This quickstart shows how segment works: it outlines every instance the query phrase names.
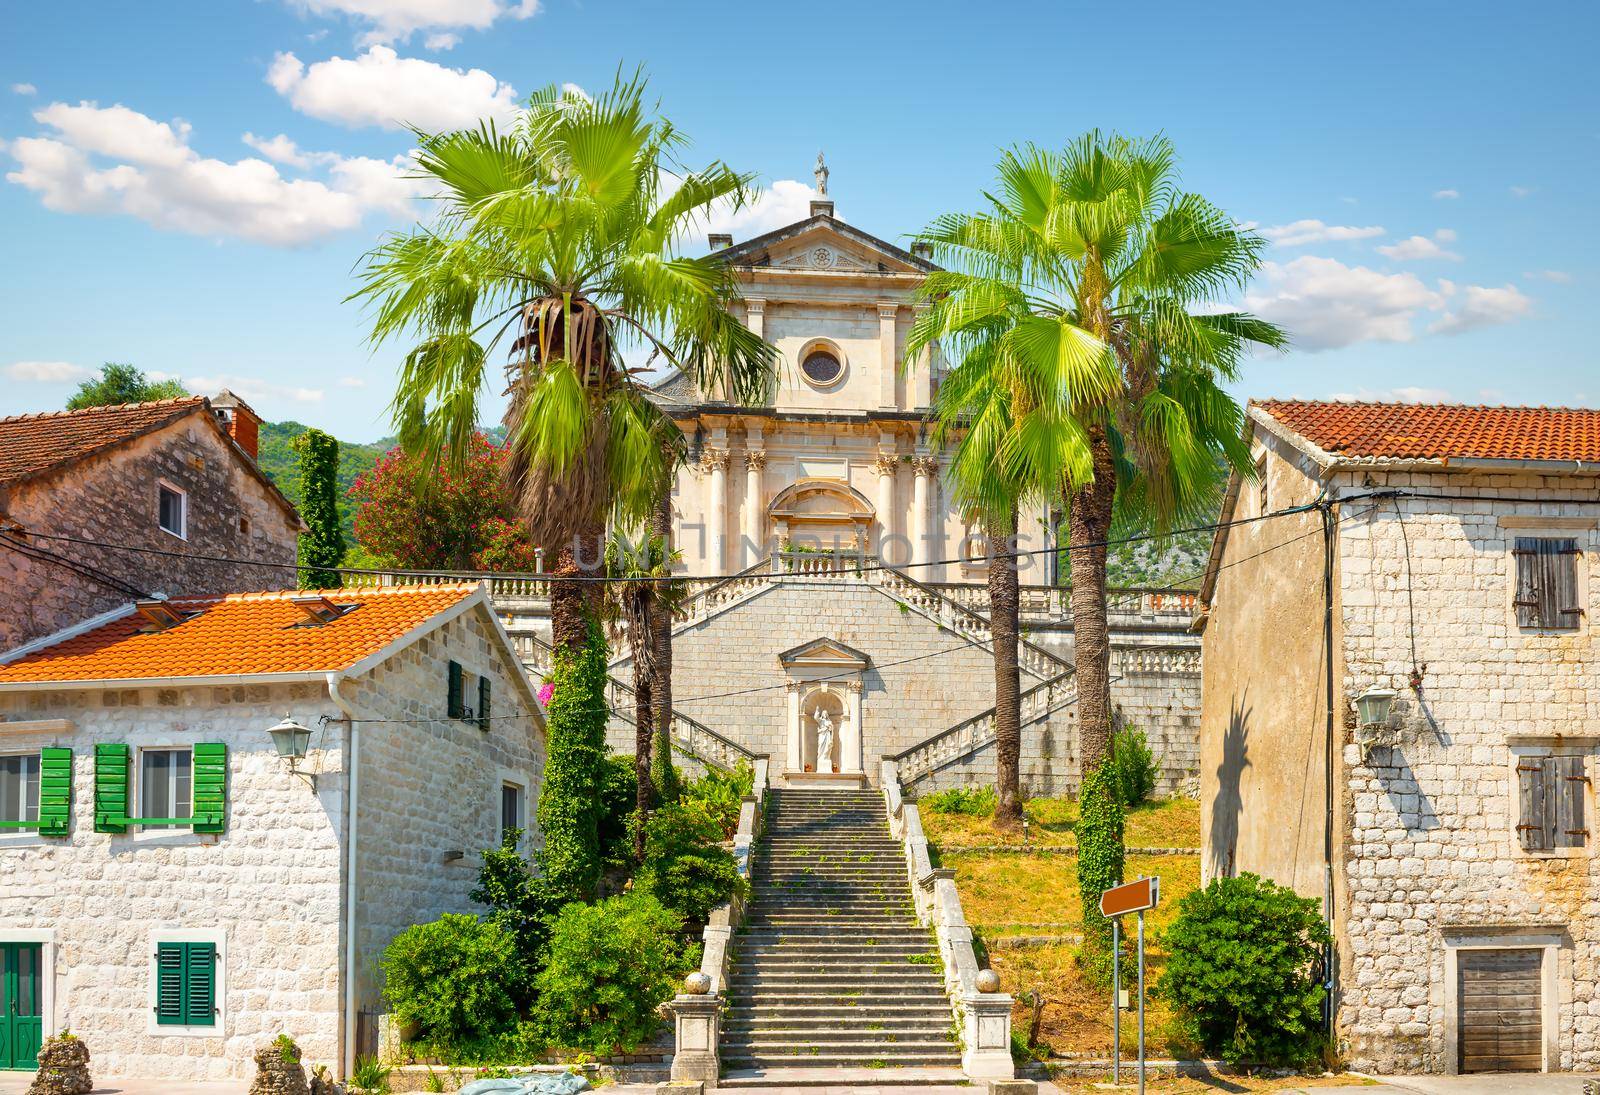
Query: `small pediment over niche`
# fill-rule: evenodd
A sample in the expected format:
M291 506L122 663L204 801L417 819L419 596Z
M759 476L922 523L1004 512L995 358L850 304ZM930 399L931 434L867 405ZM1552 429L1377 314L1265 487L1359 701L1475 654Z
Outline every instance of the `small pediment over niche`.
M864 670L870 666L871 660L867 654L837 640L824 637L820 637L780 653L777 657L784 668L809 667L823 667L831 669Z

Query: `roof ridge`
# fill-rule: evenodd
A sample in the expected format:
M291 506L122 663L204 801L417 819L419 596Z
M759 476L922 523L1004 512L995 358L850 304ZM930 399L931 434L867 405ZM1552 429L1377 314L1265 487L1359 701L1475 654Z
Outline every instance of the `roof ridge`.
M249 591L236 591L209 597L184 598L174 596L173 601L193 602L210 601L217 603L265 602L289 600L294 598L320 595L350 597L413 595L441 592L471 592L480 587L480 582L463 580L458 582L420 583L393 585Z
M1502 404L1359 400L1271 398L1261 399L1250 399L1249 404L1255 406L1284 405L1330 407L1366 407L1377 408L1500 411L1522 411L1544 413L1555 412L1600 414L1600 408L1560 405L1530 404Z
M18 415L0 417L0 424L73 417L93 414L170 406L175 407L185 404L206 402L208 397L201 395L188 395L169 399L127 403L101 405L83 408L29 413Z

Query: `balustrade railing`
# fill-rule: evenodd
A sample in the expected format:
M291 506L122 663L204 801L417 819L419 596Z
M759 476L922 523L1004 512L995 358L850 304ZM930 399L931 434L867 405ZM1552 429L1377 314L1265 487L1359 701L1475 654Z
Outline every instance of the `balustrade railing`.
M967 757L991 743L995 737L995 709L991 707L915 745L892 758L905 786L910 786L943 767ZM1076 702L1077 692L1070 671L1022 693L1020 700L1020 724L1025 727L1046 719L1055 712Z

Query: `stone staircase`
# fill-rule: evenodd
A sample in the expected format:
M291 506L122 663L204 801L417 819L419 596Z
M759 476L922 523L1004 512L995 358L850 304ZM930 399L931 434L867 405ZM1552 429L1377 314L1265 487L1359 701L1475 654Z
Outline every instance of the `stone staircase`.
M735 944L720 1054L731 1086L782 1073L792 1080L796 1070L874 1070L871 1082L929 1084L958 1078L961 1056L933 934L917 924L902 849L889 833L882 796L869 790L791 789L770 790L766 829L758 844L751 901Z

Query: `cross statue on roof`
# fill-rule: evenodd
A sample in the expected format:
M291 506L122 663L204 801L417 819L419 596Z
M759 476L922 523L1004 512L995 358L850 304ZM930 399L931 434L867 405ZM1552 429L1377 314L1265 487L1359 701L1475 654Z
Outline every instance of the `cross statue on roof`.
M828 195L828 180L830 172L825 162L824 153L819 151L814 172L818 194L822 196Z

